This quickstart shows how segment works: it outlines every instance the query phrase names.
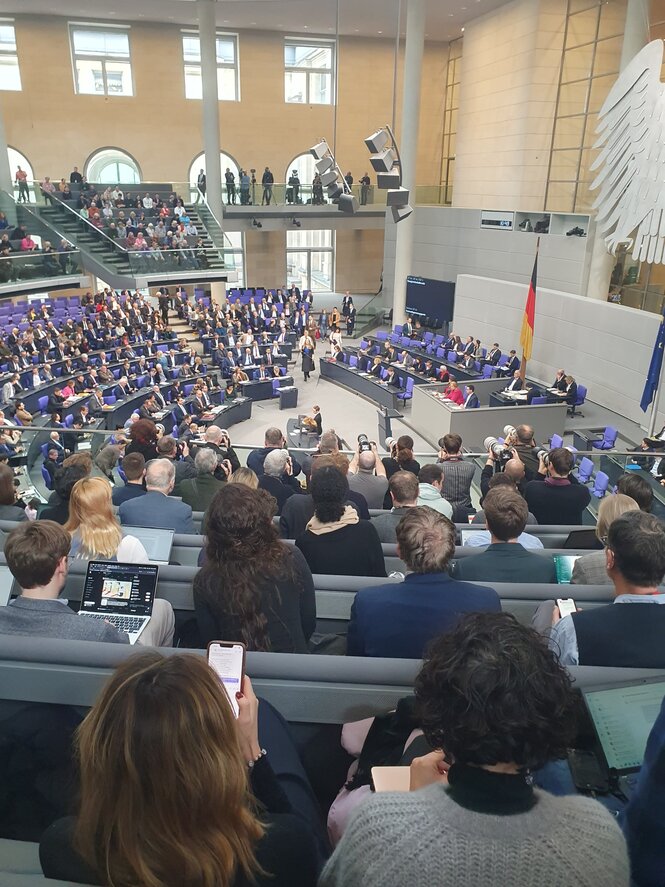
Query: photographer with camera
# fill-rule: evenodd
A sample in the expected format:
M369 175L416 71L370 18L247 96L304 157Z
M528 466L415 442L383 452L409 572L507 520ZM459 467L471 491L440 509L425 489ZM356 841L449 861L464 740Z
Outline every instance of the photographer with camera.
M157 451L160 458L175 462L175 472L174 489L175 495L180 495L176 488L184 481L196 477L198 473L193 458L190 456L188 444L183 442L177 442L171 435L163 435L157 443Z
M565 448L559 447L548 452L544 450L539 450L539 467L537 477L527 483L524 495L530 511L534 514L539 524L554 525L582 525L585 508L590 504L591 495L587 487L579 483L571 474L574 464L574 454Z
M513 447L517 455L524 465L526 478L527 482L535 479L539 469L538 447L534 438L534 431L532 427L528 425L519 425L515 429L511 429L511 434L506 436L506 443ZM504 430L504 435L508 429L508 425Z
M349 466L348 481L350 489L364 496L370 509L382 509L384 505L384 498L388 489L388 482L384 465L378 457L377 446L374 440L370 442L366 435L360 434L358 438L358 449Z
M488 452L488 459L482 471L480 484L481 500L486 496L490 488L490 482L497 473L505 473L515 485L519 493L523 495L526 487L525 472L525 467L515 448L506 442L512 438L508 434L503 445L495 438L491 437L485 438L484 445ZM504 428L504 435L509 427Z
M443 463L444 476L441 494L453 507L453 518L467 519L455 513L457 511L464 511L468 514L474 511L470 496L470 489L475 473L475 464L464 460L462 454L462 438L459 434L450 433L445 435L438 441L439 449L438 463Z
M247 458L247 465L259 478L263 473L263 465L266 455L273 449L282 449L287 448L287 441L282 431L275 427L271 427L266 430L264 440L264 447L256 449L250 452ZM293 477L297 477L301 472L301 466L295 457L291 454Z
M301 486L293 476L293 470L291 457L286 449L273 449L266 457L264 461L264 472L259 478L259 488L264 490L275 499L277 514L281 515L282 509L287 499L292 496L303 492Z
M215 425L211 425L205 430L203 442L191 441L194 447L210 449L215 452L218 462L218 470L215 471L215 477L219 480L226 480L227 474L221 466L223 462L228 461L231 467L231 473L240 467L240 463L237 455L231 445L229 433L226 429L222 429Z

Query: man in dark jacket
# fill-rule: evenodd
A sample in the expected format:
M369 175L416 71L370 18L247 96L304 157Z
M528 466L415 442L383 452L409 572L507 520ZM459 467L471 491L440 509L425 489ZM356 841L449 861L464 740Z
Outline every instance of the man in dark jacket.
M263 466L264 472L259 478L259 487L265 490L274 497L277 503L277 513L281 514L282 508L288 499L301 491L300 486L291 473L291 458L286 449L273 449L266 455Z
M541 452L539 459L539 470L536 478L526 485L524 495L530 511L534 514L539 524L562 525L579 525L583 523L583 514L590 502L591 495L588 489L570 475L574 464L574 456L568 449L560 447L552 450L546 455Z
M264 439L264 448L254 450L247 456L247 466L252 470L260 477L263 473L263 466L266 455L272 450L286 448L287 442L281 430L272 426L266 431ZM301 471L301 464L291 455L292 469L292 477L297 477Z

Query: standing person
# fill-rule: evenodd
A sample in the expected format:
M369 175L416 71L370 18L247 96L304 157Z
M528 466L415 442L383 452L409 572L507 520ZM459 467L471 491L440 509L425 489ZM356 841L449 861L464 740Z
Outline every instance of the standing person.
M246 170L240 170L240 199L241 205L246 205L250 204L250 177Z
M354 334L356 318L356 309L351 298L348 305L347 322L347 335L351 338Z
M197 187L199 194L197 197L197 204L202 196L204 199L206 194L207 180L206 175L204 169L200 169L199 173L197 177Z
M291 175L288 180L288 184L291 198L290 203L297 204L301 203L300 196L300 181L298 171L299 170L293 169Z
M263 188L262 201L261 205L270 205L272 200L272 190L274 183L274 176L268 166L266 166L262 176L262 186Z
M591 495L589 489L578 482L572 475L575 459L573 454L567 448L559 447L550 451L547 464L543 452L539 453L539 469L535 479L528 482L525 489L524 496L530 510L534 515L539 524L568 525L582 525L585 511L591 500Z
M236 204L236 196L235 175L228 166L225 173L225 177L227 200L227 204Z
M464 461L462 450L463 441L459 434L449 433L439 440L439 455L438 462L443 465L444 477L441 492L442 496L453 506L453 517L456 518L455 511L459 507L460 512L472 513L473 509L470 494L470 489L476 470L475 464L471 461Z
M360 180L361 189L360 190L360 205L367 205L370 185L371 185L371 180L367 171Z
M27 182L27 173L18 165L15 176L15 180L18 186L19 192L17 202L20 203L25 203L29 202L29 190Z
M315 366L313 356L316 345L315 340L306 332L300 339L298 347L302 358L302 370L305 381L309 380L310 373L314 372Z

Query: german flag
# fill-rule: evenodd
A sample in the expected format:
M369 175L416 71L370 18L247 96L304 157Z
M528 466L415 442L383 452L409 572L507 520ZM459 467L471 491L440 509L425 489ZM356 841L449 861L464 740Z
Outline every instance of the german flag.
M538 250L536 254L527 298L522 323L520 338L520 343L522 348L523 360L527 361L531 358L534 332L537 273Z

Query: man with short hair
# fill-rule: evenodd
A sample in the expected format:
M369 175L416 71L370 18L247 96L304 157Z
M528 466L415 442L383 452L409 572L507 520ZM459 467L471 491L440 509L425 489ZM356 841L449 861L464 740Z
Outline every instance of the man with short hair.
M587 487L579 483L570 475L574 464L574 456L568 449L561 447L549 451L546 465L545 455L541 452L539 456L539 471L537 477L526 485L524 497L539 524L562 525L579 525L583 523L583 514L590 502L591 495Z
M182 501L199 511L206 511L212 500L221 487L226 483L215 476L218 467L218 459L216 454L212 449L202 448L197 451L194 462L197 473L195 477L184 480L178 487L178 491L181 495ZM230 465L222 463L221 468L225 470L226 476L230 475Z
M515 431L515 436L516 440L513 446L515 452L524 465L525 471L525 477L527 482L533 480L537 475L539 468L538 448L537 448L534 437L534 430L530 425L518 425Z
M444 472L441 464L426 464L420 471L418 475L419 484L418 489L417 505L431 507L452 521L453 507L442 495L442 490L444 478Z
M396 529L398 554L406 564L409 571L403 582L385 584L360 590L355 596L347 635L347 655L416 659L422 658L425 648L432 638L455 627L460 618L468 613L481 611L501 612L500 598L492 588L457 581L448 575L447 569L455 550L455 527L447 518L430 508L417 506L407 509Z
M259 488L269 493L275 500L277 504L277 514L280 515L285 502L293 495L300 492L300 485L292 476L291 457L286 449L272 449L265 457L263 465L263 473L259 478Z
M526 487L525 475L526 471L525 464L517 455L513 455L513 457L506 462L501 473L507 476L522 496ZM482 471L480 480L481 500L486 496L491 484L492 479L496 476L497 462L495 455L489 449L486 463Z
M558 609L554 608L553 626L549 641L550 648L558 654L561 664L637 668L665 668L665 595L660 589L665 573L665 524L655 516L639 511L629 511L617 518L609 527L605 552L607 573L614 585L614 601L611 605L582 610L561 618Z
M144 481L145 473L145 459L142 453L136 452L128 453L123 459L122 468L127 479L124 486L115 485L112 495L112 501L115 506L120 506L123 502L145 495Z
M189 454L189 449L187 443L183 442L180 444L182 452L182 458L178 459L178 442L170 435L164 435L157 442L157 450L161 458L168 459L174 462L175 468L175 487L177 487L177 495L180 495L179 486L183 481L197 477L197 472L194 460Z
M61 525L49 520L21 522L8 536L5 545L5 556L10 570L22 590L22 594L0 610L0 634L129 644L129 636L105 621L78 616L60 596L67 579L71 536ZM154 600L152 617L136 643L145 646L172 646L175 624L172 605L162 598Z
M392 502L392 509L372 518L371 521L377 531L381 543L396 543L396 526L409 508L415 507L418 503L418 495L419 491L418 480L412 472L400 470L394 473L389 480L388 488Z
M378 458L376 444L372 443L371 450L360 451L360 444L349 466L348 482L350 489L363 495L369 509L382 509L385 495L388 488L388 482L382 461Z
M480 554L459 558L455 563L454 577L470 581L515 582L520 583L531 582L543 584L556 582L556 576L552 557L535 554L529 551L520 543L519 538L524 531L529 516L526 503L516 490L506 485L501 485L490 491L483 502L487 530L490 535L490 545Z
M147 491L145 495L122 503L119 509L120 522L124 525L171 529L178 533L194 535L196 531L192 520L192 507L170 496L175 484L175 464L167 458L159 458L150 461L147 466L145 482Z
M453 506L453 513L458 506L472 513L473 508L470 496L470 489L475 473L475 463L464 461L462 453L462 439L460 435L455 433L447 433L439 442L440 448L438 462L443 464L444 477L442 487L442 495Z
M273 449L281 449L286 448L287 442L282 431L275 427L271 427L265 432L264 441L264 448L255 449L247 456L247 466L252 470L260 477L263 472L263 466L264 460L268 452ZM292 476L297 477L301 471L301 464L291 455L292 471Z

